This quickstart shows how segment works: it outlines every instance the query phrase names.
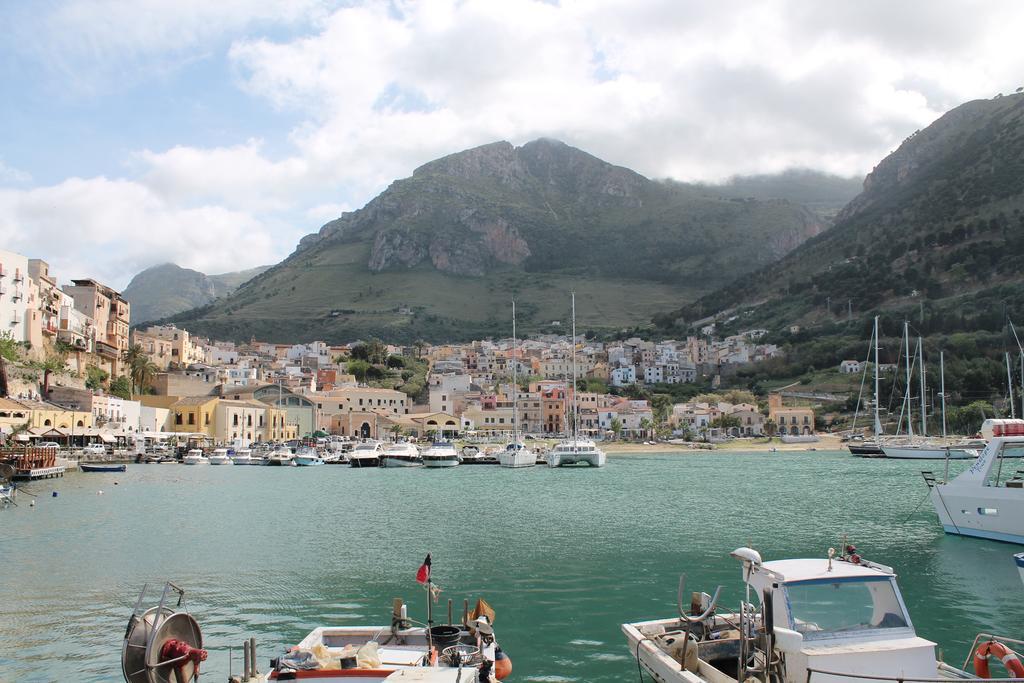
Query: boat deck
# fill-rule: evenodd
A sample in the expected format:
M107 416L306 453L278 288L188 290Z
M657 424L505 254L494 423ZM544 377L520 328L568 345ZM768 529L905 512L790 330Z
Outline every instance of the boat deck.
M29 480L47 479L61 477L65 474L67 468L62 465L47 467L25 470L19 470L14 473L12 479L24 481Z

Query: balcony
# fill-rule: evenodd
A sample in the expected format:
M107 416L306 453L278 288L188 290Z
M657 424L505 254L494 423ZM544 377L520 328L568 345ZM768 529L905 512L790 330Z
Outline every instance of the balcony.
M97 340L95 343L96 352L101 356L115 360L120 358L120 353L119 349L105 342Z

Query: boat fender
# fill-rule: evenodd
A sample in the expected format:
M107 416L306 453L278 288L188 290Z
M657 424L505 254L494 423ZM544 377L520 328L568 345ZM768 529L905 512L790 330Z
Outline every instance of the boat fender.
M504 679L512 673L512 661L499 645L495 650L495 663L494 661L495 676L499 681Z
M1014 678L1024 678L1024 666L1014 652L1001 643L993 640L982 643L976 651L974 659L974 669L979 678L990 678L988 659L990 655L998 658Z

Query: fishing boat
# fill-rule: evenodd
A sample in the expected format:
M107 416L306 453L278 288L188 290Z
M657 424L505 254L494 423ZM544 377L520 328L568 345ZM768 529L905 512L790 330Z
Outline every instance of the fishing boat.
M440 468L455 467L461 463L461 458L455 447L451 442L443 441L434 442L426 449L422 453L422 460L424 467L433 468Z
M380 467L380 460L384 450L381 442L374 440L367 440L356 445L349 456L349 463L351 467L359 468Z
M512 352L511 356L512 374L511 392L513 400L512 427L512 439L498 455L498 463L501 467L510 468L522 468L535 466L537 462L536 455L520 440L519 423L518 400L519 388L517 380L518 348L516 333L516 321L515 302L512 301Z
M581 464L585 464L592 467L603 467L606 463L607 457L604 451L599 448L593 440L580 434L580 427L579 408L577 398L576 331L575 298L574 291L571 296L572 316L571 364L572 368L571 407L570 433L568 438L559 442L546 454L545 461L549 467L558 467Z
M191 449L186 454L182 462L186 465L209 465L209 459L204 455L202 450L198 449Z
M251 449L239 449L230 457L235 465L250 465L254 464Z
M255 638L243 642L241 664L241 682L300 680L309 683L328 683L348 680L363 683L471 683L504 679L512 672L512 661L495 640L492 608L480 599L472 612L464 608L461 621L453 621L450 609L447 622L437 623L428 615L426 626L415 625L407 616L407 605L399 598L392 604L390 624L370 626L318 626L296 645L270 660L270 672L259 673ZM126 683L153 683L161 680L188 683L198 680L200 666L208 657L200 624L185 608L184 590L168 582L151 608L146 600L148 587L144 587L130 615L122 647L122 670Z
M227 449L220 448L214 449L209 458L209 464L214 465L233 465L234 461L230 457Z
M122 463L99 462L89 463L81 462L83 463L79 463L79 469L83 472L122 472L126 471L126 465Z
M1003 464L1005 460L1024 456L1024 420L986 420L981 431L992 435L987 445L970 467L951 480L945 474L942 482L933 473L928 471L922 473L929 488L933 505L946 533L1024 544L1024 472Z
M297 451L294 458L294 462L296 466L304 467L321 465L325 464L324 460L315 449L308 447L304 447Z
M385 448L381 456L381 462L382 466L387 468L408 467L419 467L424 465L418 449L415 445L406 441L390 444Z
M719 611L720 585L713 595L694 593L689 605L683 607L685 576L680 580L677 598L678 614L668 618L622 624L622 629L638 665L660 683L734 683L738 681L801 683L979 679L981 672L977 676L937 660L935 643L917 635L892 568L862 559L852 546L847 546L838 558L831 548L827 557L763 562L758 551L741 547L730 554L741 563L745 597L736 612ZM979 636L972 651L976 663L996 648Z

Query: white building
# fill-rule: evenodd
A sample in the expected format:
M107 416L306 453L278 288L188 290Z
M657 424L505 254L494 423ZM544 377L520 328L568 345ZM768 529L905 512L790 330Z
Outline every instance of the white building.
M861 361L855 360L843 360L839 366L839 372L845 374L857 374L862 372L865 364Z
M609 380L611 385L620 387L635 384L636 382L636 369L632 366L614 368L610 373Z
M9 332L15 341L22 342L29 340L27 318L29 303L28 257L0 249L0 333Z

